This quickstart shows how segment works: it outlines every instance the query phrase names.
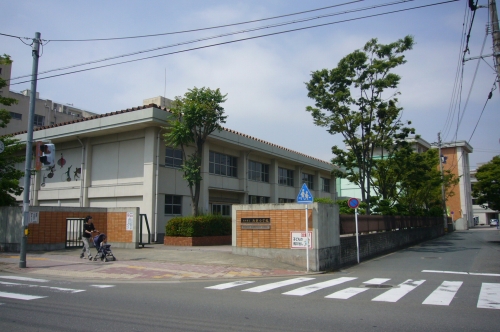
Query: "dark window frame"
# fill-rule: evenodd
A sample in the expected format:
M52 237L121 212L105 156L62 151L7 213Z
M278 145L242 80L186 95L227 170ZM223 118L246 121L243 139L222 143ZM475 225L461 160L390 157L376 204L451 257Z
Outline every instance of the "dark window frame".
M178 195L165 195L164 206L164 214L167 215L182 215L182 196Z
M313 190L314 190L314 175L306 173L302 173L302 182L307 184L308 189Z
M332 179L322 178L321 177L322 181L322 191L324 192L326 192L330 193L330 180Z
M248 179L253 181L264 182L269 183L269 165L254 161L250 160L248 162Z
M183 155L182 150L173 148L171 147L166 147L165 150L165 166L168 167L178 168L182 168L183 162Z
M278 182L280 185L284 185L293 187L294 185L294 181L293 177L294 175L294 171L292 170L287 169L279 167L278 170Z
M212 174L232 177L237 178L238 171L237 162L237 157L235 157L216 152L210 151L209 154L209 174Z

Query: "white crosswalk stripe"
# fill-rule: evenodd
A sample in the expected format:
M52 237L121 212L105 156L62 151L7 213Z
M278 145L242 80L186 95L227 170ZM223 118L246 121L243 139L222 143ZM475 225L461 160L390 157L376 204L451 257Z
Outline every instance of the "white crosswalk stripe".
M404 282L398 285L398 288L393 288L374 298L372 301L389 302L396 302L404 296L413 290L420 285L426 281L424 280L415 280L409 279Z
M217 285L209 287L205 287L205 288L210 289L217 289L219 290L226 289L243 285L247 284L254 283L254 281L234 281L236 282L231 282Z
M449 305L455 296L462 284L462 281L444 281L441 285L426 298L422 304L433 305L445 305L445 306Z
M358 278L352 277L343 277L331 280L330 280L299 288L293 290L288 292L282 293L285 295L290 295L301 296L314 292L318 290L337 285L350 281L357 279Z
M478 298L477 308L500 309L500 283L483 283L480 291L479 300Z
M259 293L278 288L290 285L307 281L315 279L313 278L294 278L296 279L291 279L273 283L255 287L243 290L241 291Z
M0 293L0 297L7 298L22 300L32 300L37 299L44 298L47 296L37 296L21 294L17 293L1 292Z
M367 291L369 288L359 287L350 287L336 292L325 297L325 298L342 299L348 299L354 296L363 292ZM371 285L381 285L387 281L391 279L388 278L374 278L367 281L363 282L364 284Z

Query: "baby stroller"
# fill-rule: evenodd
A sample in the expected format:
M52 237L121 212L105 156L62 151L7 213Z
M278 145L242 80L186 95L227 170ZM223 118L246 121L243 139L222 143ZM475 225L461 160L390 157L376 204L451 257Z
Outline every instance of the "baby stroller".
M112 261L116 261L116 259L111 250L111 245L107 244L106 242L107 236L103 233L101 233L93 238L93 242L95 247L97 250L97 254L95 255L93 260L95 261L99 258L103 261L108 261L107 257L111 257Z

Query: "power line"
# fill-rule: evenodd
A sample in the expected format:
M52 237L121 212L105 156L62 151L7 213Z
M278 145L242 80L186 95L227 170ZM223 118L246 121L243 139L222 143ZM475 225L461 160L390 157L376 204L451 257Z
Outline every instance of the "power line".
M395 2L376 5L333 13L297 20L285 22L254 28L208 37L201 38L189 41L182 42L139 51L92 61L44 71L39 73L41 75L51 72L65 70L78 67L111 60L140 54L178 46L185 45L208 40L239 34L261 30L282 26L299 23L334 16L373 9L383 7L404 3L410 1L416 1L414 0L400 0ZM31 74L27 74L9 79L12 81L22 78L31 76Z
M287 33L321 27L335 24L342 23L375 17L401 12L429 7L459 1L457 0L448 0L442 2L414 7L387 12L369 15L356 18L349 19L333 22L326 23L293 29L245 38L224 42L217 43L209 45L201 46L188 49L171 52L142 58L125 61L89 68L43 77L37 79L39 80L62 76L87 71L128 63L140 61L158 57L166 56L181 53L218 46L244 41L266 37ZM15 85L29 82L32 80L23 81L21 82L13 83L10 85Z
M120 40L127 39L131 39L152 37L159 36L178 34L193 32L197 32L202 31L226 27L241 25L269 20L286 17L293 16L316 11L319 11L331 8L338 7L355 3L364 1L366 0L356 0L340 4L308 10L294 13L281 15L272 17L242 22L222 25L210 27L195 29L172 32L159 33L155 34L144 35L123 37L102 38L88 39L50 39L50 41L57 42L77 42L100 41Z

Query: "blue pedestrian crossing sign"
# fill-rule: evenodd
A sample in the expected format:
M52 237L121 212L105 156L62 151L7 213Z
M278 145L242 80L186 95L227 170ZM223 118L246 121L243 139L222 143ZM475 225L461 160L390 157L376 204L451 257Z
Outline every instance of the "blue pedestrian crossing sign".
M295 202L302 204L309 204L313 203L313 197L306 184L304 183L299 192L298 196L297 197L297 201Z

